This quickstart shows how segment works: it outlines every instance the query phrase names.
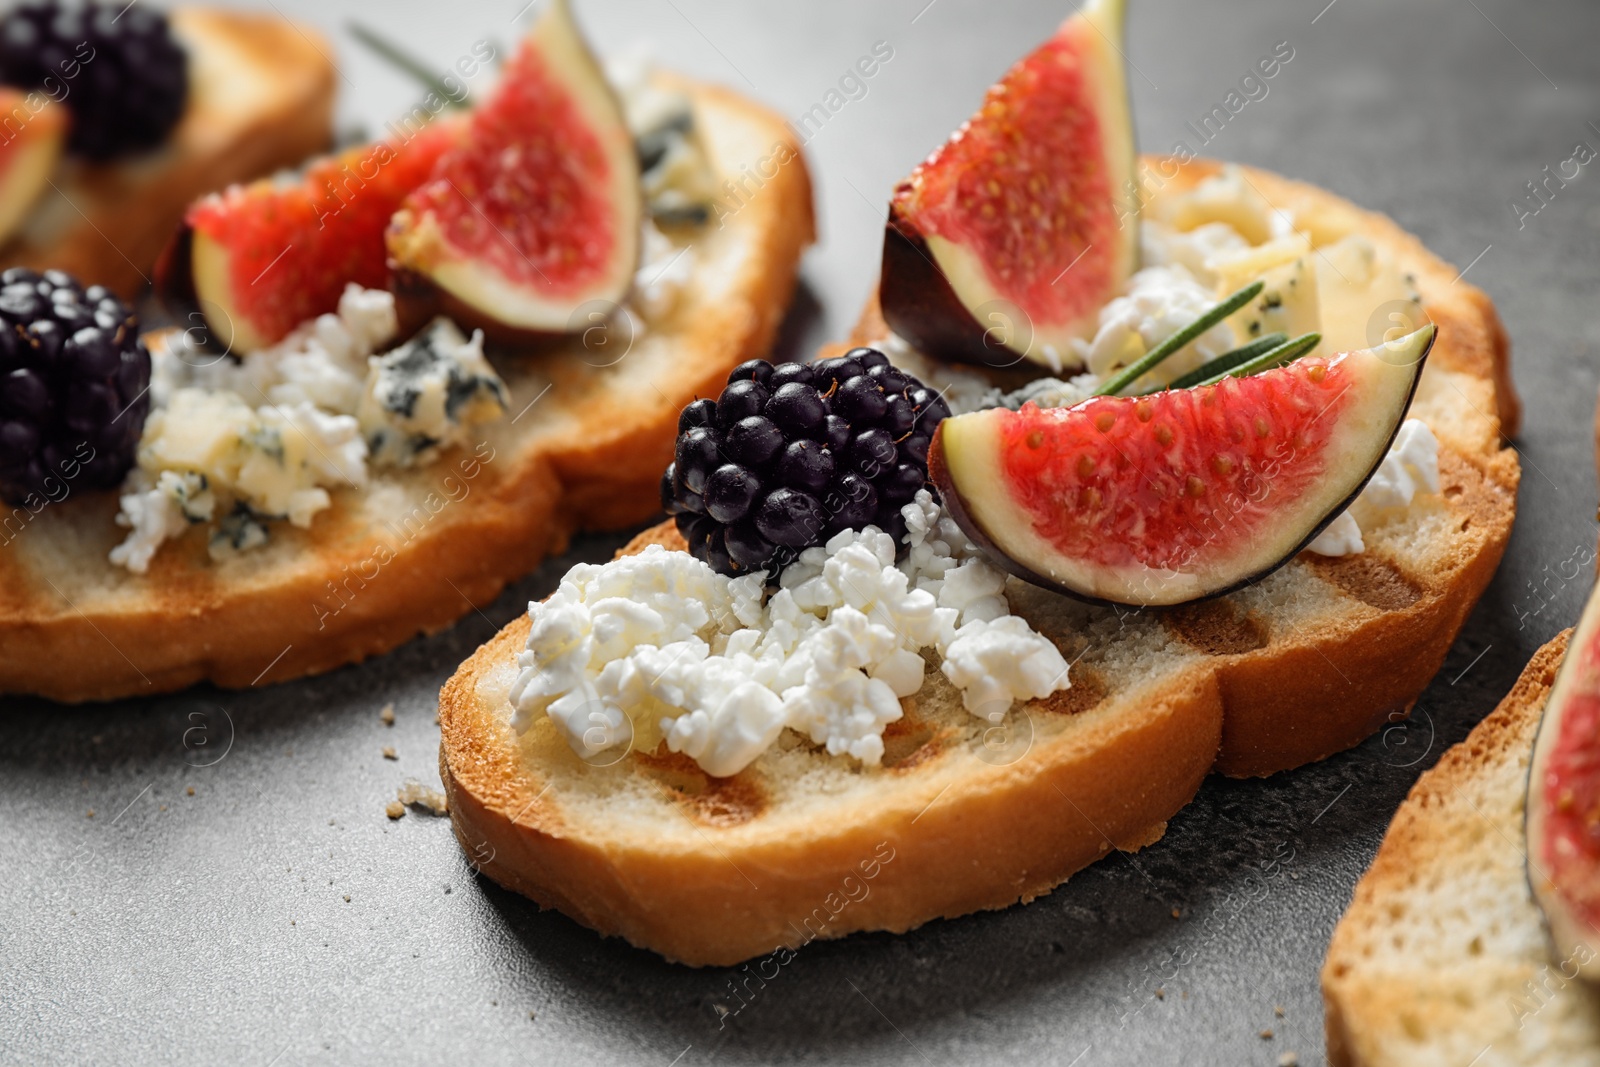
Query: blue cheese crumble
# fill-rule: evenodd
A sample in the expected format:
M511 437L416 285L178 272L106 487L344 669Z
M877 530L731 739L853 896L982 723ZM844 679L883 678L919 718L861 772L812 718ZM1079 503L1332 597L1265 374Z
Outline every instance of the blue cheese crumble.
M411 340L373 360L357 415L374 464L408 468L431 461L443 449L468 442L477 427L500 419L508 409L507 388L482 355L483 331L475 331L469 340L451 320L438 318Z

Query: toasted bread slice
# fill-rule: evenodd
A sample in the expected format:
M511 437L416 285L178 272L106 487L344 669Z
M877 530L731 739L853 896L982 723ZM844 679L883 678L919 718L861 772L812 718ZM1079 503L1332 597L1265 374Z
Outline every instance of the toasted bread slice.
M147 283L154 262L191 201L207 192L294 165L331 145L336 74L329 45L311 30L276 15L202 8L177 8L170 15L173 30L189 54L191 86L187 108L164 147L135 159L98 164L67 160L37 202L20 232L0 250L0 267L60 268L89 284L103 284L128 299Z
M1501 705L1418 781L1397 814L1333 936L1322 972L1329 1060L1340 1067L1369 1067L1460 1064L1584 1067L1600 1064L1600 991L1577 979L1554 958L1543 917L1530 891L1525 866L1525 794L1534 738L1569 637L1567 630L1538 651Z
M508 695L530 624L517 620L469 659L441 693L441 770L458 839L488 876L595 929L690 964L726 964L858 930L903 931L926 921L1031 900L1112 848L1133 849L1155 841L1212 769L1235 775L1262 775L1327 756L1405 714L1439 664L1500 559L1512 524L1519 469L1514 452L1501 449L1502 419L1514 418L1504 335L1489 300L1392 223L1311 187L1250 170L1252 181L1330 239L1356 230L1388 249L1411 271L1441 334L1412 409L1440 438L1441 494L1420 497L1404 515L1369 531L1366 553L1337 560L1303 554L1257 585L1222 599L1167 612L1126 613L1089 607L1013 580L1007 590L1013 610L1055 641L1072 668L1070 689L1012 712L1013 740L997 747L936 670L887 731L883 767L868 769L820 750L790 732L738 776L713 780L682 756L638 751L605 768L584 764L544 719L520 736L511 729ZM663 525L636 540L682 549L677 532ZM858 342L882 338L870 315Z
M115 494L73 498L40 509L0 514L0 692L28 692L70 702L170 690L204 680L232 688L302 676L360 660L452 622L563 547L574 530L632 525L659 511L659 478L671 455L679 411L693 398L717 391L734 365L767 352L787 307L803 249L814 237L810 182L799 148L781 117L721 88L677 82L690 95L701 140L719 184L783 161L696 239L692 277L669 316L638 335L625 356L596 358L576 340L535 356L498 361L510 394L509 417L487 427L482 441L413 471L376 471L368 489L340 491L307 531L276 523L270 544L217 563L209 560L203 530L164 545L145 576L134 576L106 561L122 533L114 524Z

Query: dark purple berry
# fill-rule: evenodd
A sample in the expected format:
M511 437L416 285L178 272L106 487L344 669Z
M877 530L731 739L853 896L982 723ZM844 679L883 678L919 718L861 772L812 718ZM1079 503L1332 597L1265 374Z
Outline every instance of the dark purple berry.
M817 494L824 492L832 482L835 471L835 463L832 453L820 443L806 439L802 439L791 443L785 448L776 466L775 475L777 484Z
M851 426L848 420L836 415L829 415L819 437L821 441L837 454L842 454L845 450L851 437Z
M831 397L833 410L854 424L874 423L884 415L887 407L887 400L881 387L867 375L858 375L841 383L835 396Z
M97 286L93 296L61 271L33 272L14 267L0 274L0 423L6 438L0 445L0 498L16 504L45 491L47 479L72 479L74 491L115 489L133 465L149 405L150 357L138 334L138 321L131 310ZM103 309L112 325L103 327L97 317Z
M723 452L728 460L752 468L757 468L764 465L780 452L784 444L783 433L768 419L761 416L752 416L741 420L729 428L723 442Z
M768 384L774 371L774 366L769 361L762 359L753 359L741 364L730 373L726 383L731 384L738 381L753 381L764 386Z
M869 481L858 473L850 472L840 477L826 499L831 520L826 531L830 534L844 529L858 529L873 522L878 508L878 494Z
M852 468L875 480L879 473L893 466L898 454L897 445L887 430L876 428L863 431L854 437L849 446L849 461Z
M901 440L898 444L899 457L901 462L926 468L928 450L930 443L930 438L919 433Z
M766 404L765 415L787 435L803 435L823 422L830 412L815 388L793 381L776 390Z
M908 504L926 483L927 477L925 469L909 463L899 463L876 482L884 502L894 505L898 514L898 507Z
M725 431L739 420L761 414L769 395L765 387L752 380L740 380L727 385L716 404L716 426Z
M789 363L779 365L774 368L770 380L765 383L771 392L775 392L782 386L791 382L797 382L812 386L814 377L812 368L809 364Z
M911 432L916 422L917 414L913 409L909 400L903 394L893 394L888 396L886 408L881 424L891 436L897 439Z
M737 464L730 463L717 468L709 478L703 495L707 514L718 522L726 524L739 521L747 515L760 494L761 485L756 475L749 470Z
M719 573L727 574L733 571L730 557L725 546L725 528L715 527L710 530L702 542L703 547L700 558Z
M146 5L31 0L10 9L0 21L0 82L26 90L41 89L53 95L68 85L72 121L67 150L96 162L156 148L164 142L184 112L189 86L187 56L163 13ZM48 271L44 277L58 288L65 284Z
M901 510L927 482L927 453L933 428L949 412L937 395L872 349L855 349L843 356L808 364L744 364L733 373L718 400L698 400L683 414L674 462L662 484L663 505L675 518L693 554L721 573L732 575L764 571L773 579L806 548L823 543L837 531L875 525L900 541L907 528Z
M821 502L809 493L786 488L778 488L769 493L756 511L755 522L757 529L763 537L777 545L798 548L816 544L828 521Z
M685 487L694 493L703 493L705 485L711 471L721 463L718 440L714 431L705 426L696 426L683 433L677 441L674 463Z
M776 547L759 533L753 521L736 523L725 530L725 548L735 569L746 572L762 569L768 564Z
M717 407L715 399L701 398L692 402L684 408L679 417L678 428L680 434L693 427L714 425Z
M891 366L888 357L878 350L866 347L858 347L845 353L845 358L854 360L861 365L864 371L870 373L873 369Z
M865 373L865 367L858 361L847 356L841 356L818 361L814 364L815 382L820 391L827 392L836 384Z
M675 464L669 464L663 473L659 488L659 497L663 510L670 516L678 515L683 510L677 498L674 480L675 474Z

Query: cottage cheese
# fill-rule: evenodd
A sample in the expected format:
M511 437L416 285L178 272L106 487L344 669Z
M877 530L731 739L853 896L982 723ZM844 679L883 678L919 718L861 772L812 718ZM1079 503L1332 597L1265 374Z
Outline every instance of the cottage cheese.
M1069 686L1067 665L1054 645L1008 611L1004 580L924 490L905 510L907 557L896 565L894 540L874 527L839 533L824 546L806 549L769 594L761 573L730 580L689 555L659 548L599 565L574 566L547 602L530 604L532 627L511 696L516 730L525 731L544 713L582 757L628 743L647 749L662 741L718 777L738 773L789 728L805 735L829 752L875 766L883 759L883 729L902 715L900 700L921 690L930 648L971 712L993 722L1002 719L1016 701L1041 698Z
M1390 450L1351 508L1345 511L1308 546L1309 551L1325 556L1336 557L1363 552L1365 547L1359 524L1351 512L1358 507L1366 511L1408 507L1419 491L1437 493L1440 487L1437 438L1424 422L1408 418L1402 425Z

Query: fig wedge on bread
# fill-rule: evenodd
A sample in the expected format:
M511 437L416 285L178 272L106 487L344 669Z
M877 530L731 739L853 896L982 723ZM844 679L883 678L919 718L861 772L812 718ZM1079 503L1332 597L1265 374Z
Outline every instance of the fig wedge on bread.
M650 516L681 406L724 379L730 368L767 350L784 315L803 249L814 237L810 185L799 147L781 117L731 92L663 74L652 84L681 100L715 187L761 165L770 178L685 229L693 255L678 257L675 301L638 324L630 309L614 309L603 337L575 334L532 355L496 358L493 374L464 379L435 374L432 404L446 407L490 396L503 415L449 449L420 432L408 438L432 460L376 469L363 487L335 488L309 523L275 522L266 545L247 523L219 530L229 541L217 559L208 523L162 544L143 574L129 573L107 559L122 538L114 495L69 492L39 506L9 506L0 516L0 690L77 701L165 691L202 681L241 687L320 672L388 650L420 633L438 630L491 598L580 529L625 526ZM185 352L194 371L249 377L254 352L227 357L184 346L209 340L206 330L151 338L152 347ZM409 418L416 402L398 377L387 387L377 366L369 396L348 398ZM438 342L448 332L426 334L385 365L398 376L436 368ZM338 457L300 447L301 463L331 465ZM263 394L247 399L269 413L286 407ZM374 455L387 444L371 436Z
M155 260L192 200L206 192L295 165L330 146L336 78L331 47L316 31L275 14L180 6L169 13L172 33L186 54L187 94L175 124L155 146L139 146L109 158L80 158L70 144L31 193L13 187L8 173L0 191L7 201L27 196L26 206L0 202L0 219L18 218L0 245L0 268L64 269L87 285L102 284L128 299L150 280ZM68 69L51 71L55 97L44 88L27 93L19 105L7 108L8 120L27 138L33 130L65 117L81 98L83 72L113 59L80 50Z
M1564 938L1547 922L1529 878L1539 879L1539 851L1528 832L1530 774L1536 737L1550 727L1541 723L1580 650L1578 635L1569 629L1538 650L1501 704L1417 782L1395 816L1379 849L1334 932L1321 973L1329 1060L1338 1067L1405 1067L1419 1063L1489 1063L1518 1067L1547 1064L1580 1067L1600 1063L1600 999L1585 972L1593 966L1592 932Z
M1419 495L1409 508L1364 524L1365 551L1336 559L1303 552L1268 577L1228 596L1163 612L1091 607L1014 579L1004 588L1012 612L1053 643L1071 667L1071 687L1016 705L999 724L974 717L956 686L934 669L884 731L881 761L867 767L789 732L737 774L717 778L663 742L584 757L545 719L517 731L511 697L527 664L528 619L518 620L472 656L441 693L441 769L458 838L489 877L606 934L690 964L726 964L861 930L905 931L924 922L1033 899L1111 849L1135 849L1154 842L1209 772L1264 776L1346 749L1412 707L1500 560L1512 523L1519 466L1502 441L1515 416L1505 336L1489 300L1392 222L1307 185L1244 168L1247 180L1328 246L1357 233L1411 277L1438 336L1409 412L1439 437L1439 492ZM862 862L874 864L871 896L840 910L825 904L843 877L860 878ZM1154 206L1221 172L1215 164L1194 163L1157 195ZM871 306L852 343L885 343L889 333ZM663 525L630 547L689 548L675 529Z

